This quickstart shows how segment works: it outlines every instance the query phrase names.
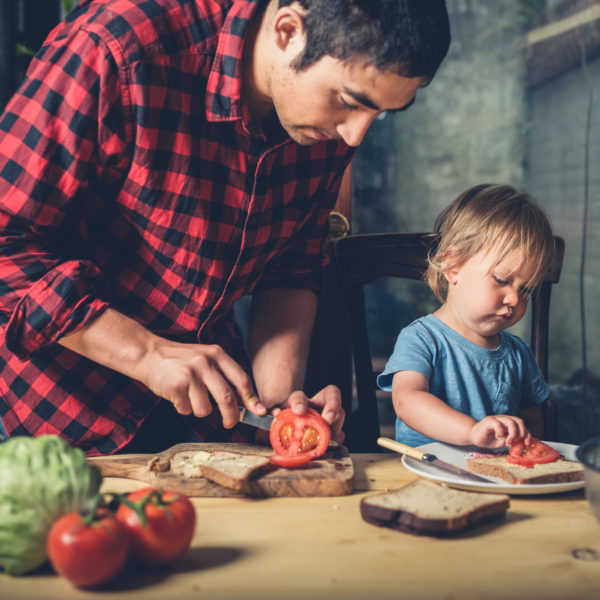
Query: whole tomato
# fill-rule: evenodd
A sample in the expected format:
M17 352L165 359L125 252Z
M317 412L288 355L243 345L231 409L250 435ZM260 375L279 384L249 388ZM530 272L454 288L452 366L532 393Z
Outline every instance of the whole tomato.
M58 519L51 527L47 540L47 553L51 564L56 572L78 587L85 588L95 587L113 578L120 572L126 561L129 548L129 536L125 527L108 510L100 508L88 514L80 513L69 513Z
M184 554L190 546L195 527L195 510L189 499L184 495L174 491L146 488L129 494L122 499L115 516L129 531L131 541L132 555L146 564L157 566L169 564Z

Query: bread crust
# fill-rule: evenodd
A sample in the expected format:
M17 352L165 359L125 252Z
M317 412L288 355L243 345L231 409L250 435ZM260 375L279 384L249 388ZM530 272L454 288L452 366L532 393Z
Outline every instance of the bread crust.
M510 503L509 495L468 492L442 486L427 480L419 479L399 489L363 498L360 504L361 517L368 523L416 535L447 536L490 521L504 518ZM420 509L417 505L409 507L415 498L422 498L422 506L427 506L427 510Z
M466 458L466 470L473 473L499 478L509 483L518 485L527 484L542 484L565 483L583 480L583 467L580 463L566 460L562 458L550 463L540 464L529 467L508 463L505 456L497 457L473 458Z

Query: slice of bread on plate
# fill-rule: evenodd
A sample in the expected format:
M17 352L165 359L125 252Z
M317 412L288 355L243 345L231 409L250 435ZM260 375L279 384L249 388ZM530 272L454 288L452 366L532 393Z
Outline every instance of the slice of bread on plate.
M418 479L399 489L369 496L362 499L360 505L361 516L366 521L374 525L386 527L416 535L425 535L440 536L452 534L466 530L487 521L504 517L511 501L508 495L462 491L444 486L425 479Z
M530 467L508 463L505 456L498 456L494 457L466 458L466 471L486 476L496 477L512 484L545 484L564 483L583 480L583 467L581 463L567 460L560 458L555 461L543 464L536 464Z
M238 491L246 488L251 477L271 463L268 456L256 454L247 454L225 451L209 451L199 450L191 452L178 452L171 458L170 465L171 472L187 477L204 477L218 484Z

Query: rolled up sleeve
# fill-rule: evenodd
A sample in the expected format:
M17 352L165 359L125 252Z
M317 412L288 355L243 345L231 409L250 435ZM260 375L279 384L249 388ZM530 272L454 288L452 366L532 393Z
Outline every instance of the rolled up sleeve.
M106 180L118 180L128 163L127 116L118 69L106 45L98 42L92 31L79 30L68 40L50 36L49 41L32 61L25 80L0 117L0 312L7 348L22 358L87 324L107 307L109 299L109 287L98 266L87 257L68 255L68 238L90 185L101 176Z

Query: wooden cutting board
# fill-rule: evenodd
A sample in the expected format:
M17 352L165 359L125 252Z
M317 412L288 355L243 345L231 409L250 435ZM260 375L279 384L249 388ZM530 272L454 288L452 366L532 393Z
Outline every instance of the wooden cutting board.
M264 471L249 481L246 492L237 491L217 484L203 477L186 477L169 471L171 459L178 453L198 450L207 451L224 451L271 456L274 452L270 447L251 444L203 443L185 443L176 445L155 455L144 455L92 457L87 460L98 466L105 477L121 477L145 482L152 486L179 491L189 496L204 497L307 497L348 495L352 493L354 473L352 461L345 446L331 446L323 456L295 469L286 469L269 464ZM151 461L160 464L163 470L150 470L149 465Z

